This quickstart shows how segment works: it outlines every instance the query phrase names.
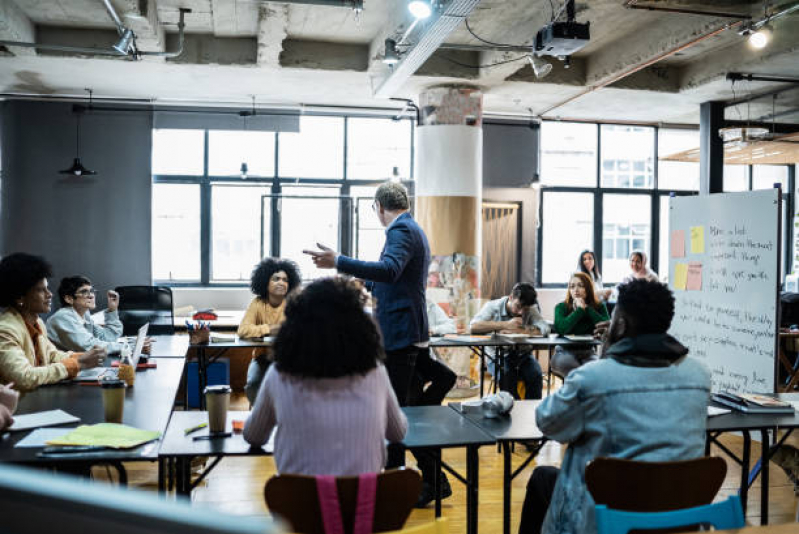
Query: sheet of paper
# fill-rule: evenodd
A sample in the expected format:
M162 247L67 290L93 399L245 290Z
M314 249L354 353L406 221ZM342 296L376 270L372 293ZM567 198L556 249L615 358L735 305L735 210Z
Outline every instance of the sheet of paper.
M700 291L702 288L702 263L693 262L688 264L687 268L686 289L690 291Z
M76 428L66 428L60 427L58 428L41 428L34 430L27 436L16 444L14 448L31 448L44 447L48 441L62 437L75 429Z
M142 430L124 425L111 423L102 423L93 425L84 425L61 437L47 441L48 445L68 446L72 445L103 446L113 448L131 448L159 438L162 433L155 431Z
M691 254L702 254L705 252L704 233L704 226L697 226L695 227L691 227Z
M707 406L708 417L710 417L727 414L727 413L731 413L731 410L712 406Z
M686 288L687 280L688 264L681 263L677 263L674 267L674 280L673 285L674 289L679 290L685 290Z
M8 429L11 431L20 431L43 427L79 422L80 419L62 410L58 409L22 415L14 415L14 424Z
M685 257L685 230L676 230L671 232L670 249L671 253L671 257L676 258L680 258Z

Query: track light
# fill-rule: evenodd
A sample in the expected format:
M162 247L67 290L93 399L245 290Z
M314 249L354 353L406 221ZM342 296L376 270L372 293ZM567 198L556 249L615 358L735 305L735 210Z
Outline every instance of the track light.
M119 40L113 47L116 51L123 55L128 55L130 51L133 42L134 36L133 32L129 29L125 29L121 36Z
M408 4L408 9L413 16L417 19L425 19L429 17L432 13L432 8L430 0L411 0Z
M752 33L750 33L748 38L750 46L756 49L761 49L765 47L770 42L772 34L772 30L770 26L766 24L756 31Z
M241 163L240 172L240 178L245 181L248 177L248 165L245 161Z
M387 38L385 41L383 62L388 65L393 65L399 62L399 54L396 46L396 42L392 38Z
M530 54L527 58L530 64L537 79L545 78L552 70L552 65L548 62L538 57Z

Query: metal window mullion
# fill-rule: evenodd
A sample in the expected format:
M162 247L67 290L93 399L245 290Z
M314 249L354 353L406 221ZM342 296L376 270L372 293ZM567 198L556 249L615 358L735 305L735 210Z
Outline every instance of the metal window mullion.
M537 267L535 275L536 281L536 286L543 287L542 281L543 277L542 273L543 269L543 259L542 255L543 247L543 234L544 222L543 215L544 211L543 208L545 195L545 191L541 190L539 196L537 238L536 249L537 259L536 263Z
M416 158L415 149L415 129L418 127L414 120L410 120L411 127L410 130L410 163L409 176L410 180L415 180L415 156Z
M785 256L784 271L787 274L792 272L792 268L794 249L792 245L796 237L793 221L795 216L796 202L796 164L787 166L788 175L787 178L787 192L783 191L783 198L786 203L786 221L784 235Z
M211 227L212 223L211 216L211 185L208 179L209 157L209 133L207 129L204 132L204 148L203 175L200 187L201 191L201 277L201 285L208 285L210 280L211 258Z
M650 216L651 214L650 235L650 269L657 265L659 270L660 208L659 197L657 193L659 185L659 150L658 145L659 129L654 127L653 168L653 183Z
M271 215L270 228L271 233L270 246L270 256L275 257L280 257L280 235L281 223L280 202L279 197L282 193L282 189L279 168L279 142L280 132L276 132L275 139L275 178L272 184L271 193L273 196L270 208Z

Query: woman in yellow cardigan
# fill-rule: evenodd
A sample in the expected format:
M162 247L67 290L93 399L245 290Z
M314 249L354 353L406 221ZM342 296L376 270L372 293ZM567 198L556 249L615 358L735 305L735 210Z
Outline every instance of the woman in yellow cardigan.
M275 336L285 319L284 313L286 296L301 284L301 279L299 269L296 263L290 260L271 258L265 258L255 268L251 277L251 290L256 296L249 305L236 334L242 338L261 338L265 336ZM270 363L266 351L255 349L253 353L253 358L248 368L245 392L252 406L255 401L259 389Z
M105 349L94 347L86 353L60 352L48 339L45 326L38 314L50 312L52 293L48 290L47 278L52 275L51 265L43 258L23 253L15 253L0 259L0 305L6 308L0 316L0 384L13 383L16 389L23 392L32 390L41 385L53 383L75 376L82 369L100 365L106 355Z

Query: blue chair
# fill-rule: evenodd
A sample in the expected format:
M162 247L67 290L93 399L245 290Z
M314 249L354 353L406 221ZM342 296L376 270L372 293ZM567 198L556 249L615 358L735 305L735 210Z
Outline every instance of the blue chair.
M626 534L632 530L646 530L672 528L685 526L711 524L718 530L740 528L746 526L739 496L730 496L726 501L697 507L661 512L633 512L611 509L604 505L596 505L595 509L598 534Z

